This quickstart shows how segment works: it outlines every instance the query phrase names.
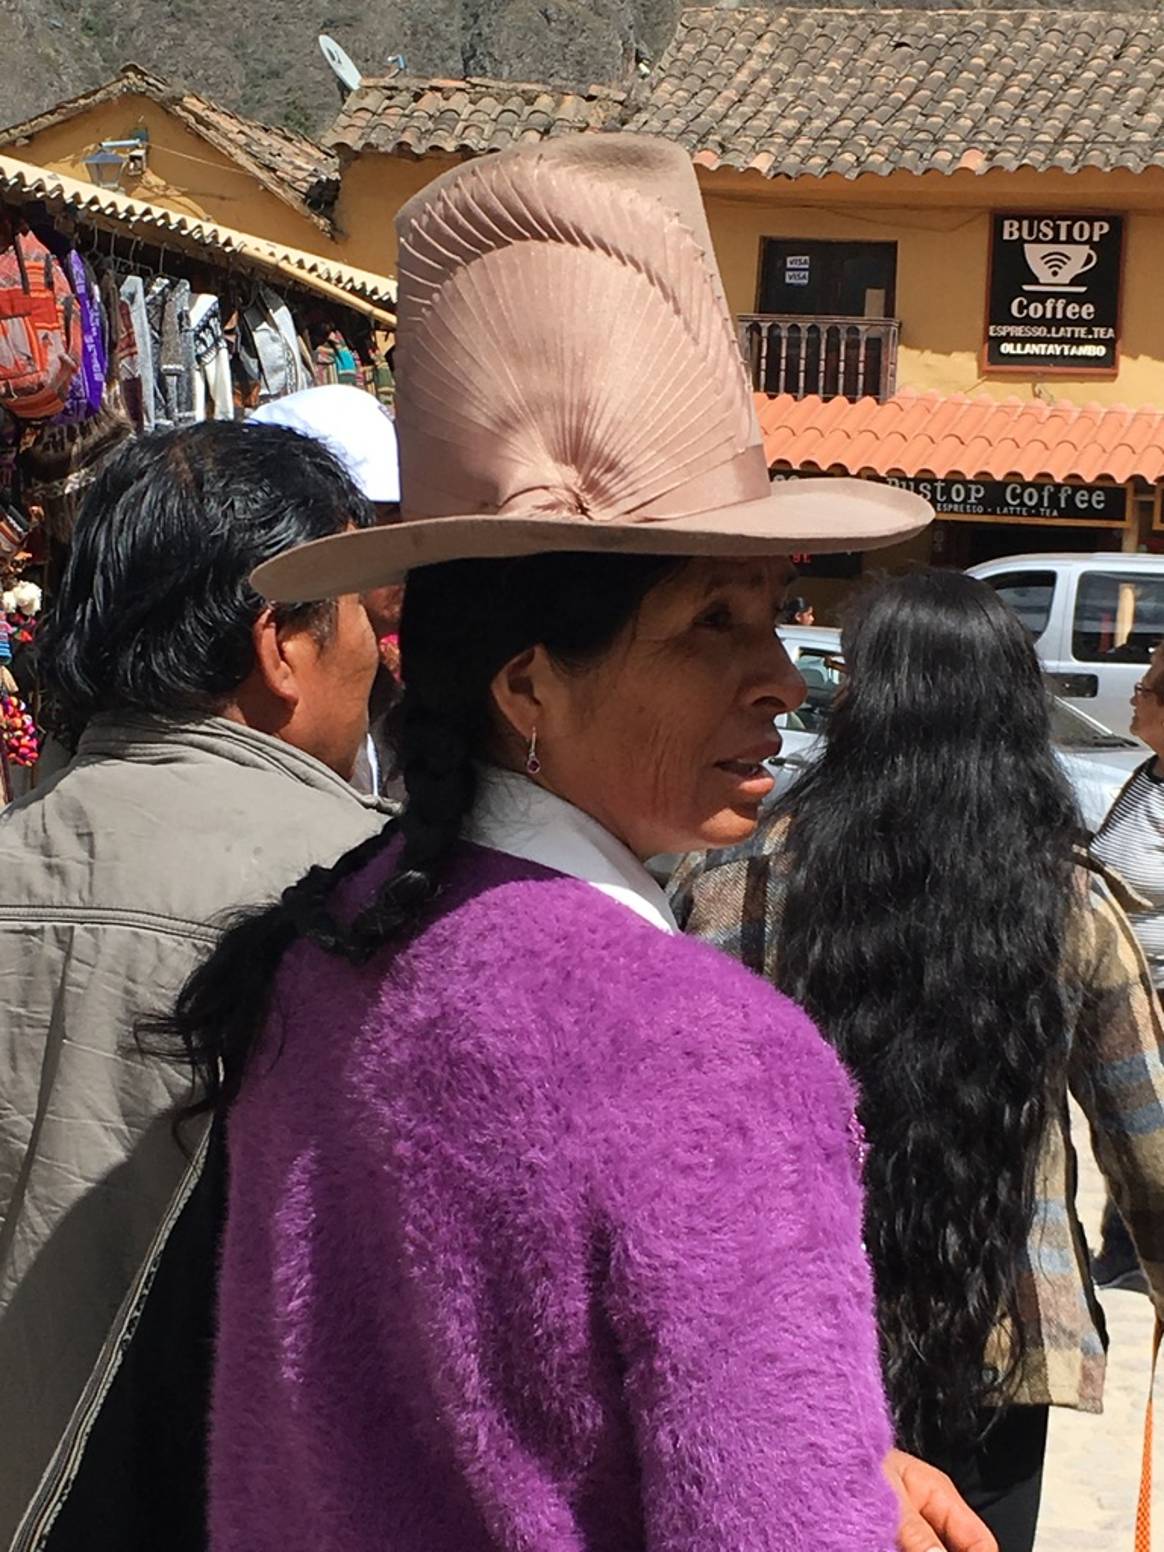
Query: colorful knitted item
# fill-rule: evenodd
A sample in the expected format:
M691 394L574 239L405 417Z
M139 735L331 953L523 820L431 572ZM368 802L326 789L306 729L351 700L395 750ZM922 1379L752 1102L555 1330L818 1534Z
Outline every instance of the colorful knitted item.
M39 745L36 727L32 717L22 700L8 690L0 689L0 734L3 738L5 751L10 763L28 768L35 765L39 756Z

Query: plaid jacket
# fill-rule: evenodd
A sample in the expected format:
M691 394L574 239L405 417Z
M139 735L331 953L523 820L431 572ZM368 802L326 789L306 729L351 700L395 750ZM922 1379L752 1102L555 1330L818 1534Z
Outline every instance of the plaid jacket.
M1069 1086L1088 1118L1096 1157L1128 1225L1150 1281L1157 1312L1164 1316L1164 1024L1144 957L1123 910L1135 897L1080 853L1077 880L1082 903L1091 907L1076 911L1068 953L1085 995L1072 1040ZM1043 1149L1038 1206L1021 1273L1020 1300L1028 1349L1013 1398L1017 1403L1058 1405L1101 1412L1107 1342L1105 1320L1090 1277L1088 1250L1076 1210L1076 1166L1066 1090ZM772 827L742 847L685 860L669 889L677 921L687 933L710 941L769 979L774 979L777 928L782 907L781 829ZM1000 1324L985 1360L998 1364L1005 1357L1006 1332Z

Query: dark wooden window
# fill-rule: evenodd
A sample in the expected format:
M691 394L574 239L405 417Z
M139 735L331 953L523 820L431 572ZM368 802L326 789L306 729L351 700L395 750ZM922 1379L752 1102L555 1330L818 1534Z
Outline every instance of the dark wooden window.
M895 389L898 331L896 317L896 243L858 243L766 237L762 246L758 312L739 318L741 348L756 388L766 393L780 394L887 398Z
M893 318L896 310L896 244L891 242L851 242L769 238L763 240L758 312L820 317Z

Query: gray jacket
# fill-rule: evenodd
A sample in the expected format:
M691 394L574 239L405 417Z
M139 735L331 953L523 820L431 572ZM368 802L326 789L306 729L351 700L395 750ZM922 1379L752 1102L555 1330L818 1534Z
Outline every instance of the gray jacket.
M0 813L0 1547L5 1547L87 1379L108 1329L184 1169L184 1156L171 1137L172 1109L190 1096L181 1066L138 1053L131 1030L141 1013L167 1008L213 942L222 913L271 900L315 863L329 863L383 826L387 815L319 762L278 740L218 718L183 725L101 718L85 733L76 758L43 787Z

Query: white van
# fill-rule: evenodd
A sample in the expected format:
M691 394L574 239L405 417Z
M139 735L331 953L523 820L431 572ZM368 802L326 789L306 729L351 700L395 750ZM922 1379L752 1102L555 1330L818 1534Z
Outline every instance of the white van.
M1133 686L1142 677L1153 647L1164 638L1164 555L1109 553L1045 553L1003 557L969 568L969 574L988 582L1015 610L1031 632L1053 692L1111 729L1123 733L1128 727Z

